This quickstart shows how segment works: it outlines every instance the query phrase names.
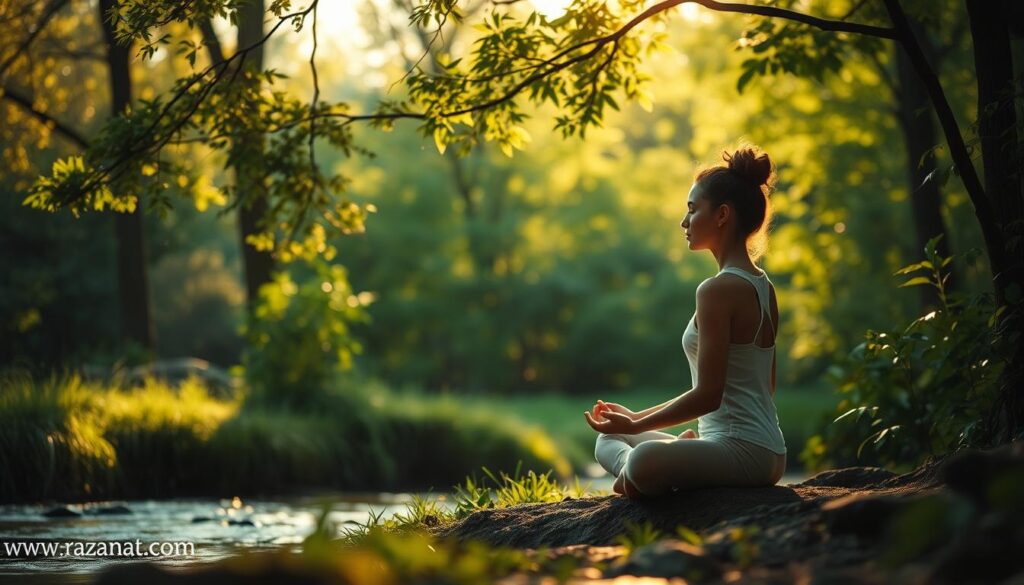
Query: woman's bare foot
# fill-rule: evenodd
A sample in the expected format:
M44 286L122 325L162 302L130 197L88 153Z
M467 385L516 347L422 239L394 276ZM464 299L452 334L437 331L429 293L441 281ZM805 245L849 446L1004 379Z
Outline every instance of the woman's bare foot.
M625 495L624 476L622 473L616 479L613 485L613 492L620 495Z
M678 438L683 439L694 439L698 437L695 430L691 429L687 429L678 436Z

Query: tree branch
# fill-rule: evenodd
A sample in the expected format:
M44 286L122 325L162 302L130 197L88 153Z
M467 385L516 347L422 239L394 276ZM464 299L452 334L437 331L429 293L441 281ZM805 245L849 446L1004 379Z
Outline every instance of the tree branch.
M211 63L216 64L225 61L225 56L222 45L214 29L210 20L206 19L201 21L199 24L204 44L210 53Z
M441 117L452 117L488 109L512 99L536 81L597 55L606 44L615 43L643 22L678 5L691 2L715 11L740 13L787 19L828 31L845 32L898 40L896 29L819 18L790 10L775 7L719 2L715 0L666 0L648 8L614 32L568 47L531 68L540 70L517 83L505 93L490 100L454 111L441 113ZM264 43L287 21L307 16L316 6L315 1L311 6L299 11L279 17L278 21L259 42L238 51L230 57L205 69L175 94L143 135L149 135L170 111L174 104L187 94L191 88L219 68L210 85L216 85L228 64L235 59L243 59L246 54ZM302 119L280 126L279 130L320 117L344 118L343 126L360 121L411 119L427 119L427 114L419 112L395 112L359 115L328 111L320 114L315 113L308 119ZM202 91L183 118L172 125L172 130L149 145L140 149L146 152L157 151L172 140L174 133L181 128L210 91L210 86ZM96 176L86 180L82 186L83 193L105 177L115 176L115 170L127 160L128 152L137 153L139 149L126 149L124 154L111 165L98 172ZM574 52L592 46L590 50L565 60L558 61Z
M675 5L690 2L699 4L709 9L722 12L732 12L750 14L778 18L800 22L825 31L846 32L896 40L897 36L896 29L889 27L881 27L857 23L850 23L843 20L833 20L820 18L795 11L768 6L718 2L714 0L671 0L651 7L654 9L665 4Z
M319 171L316 161L315 148L315 127L317 106L320 96L319 78L315 60L318 46L317 30L318 0L314 0L312 4L312 23L311 30L313 43L309 59L309 64L313 85L313 95L310 106L310 128L308 142L310 172L313 181L318 181ZM300 224L296 223L295 231ZM312 188L316 188L315 183Z
M30 113L39 121L48 127L52 128L68 140L74 143L81 148L85 149L89 147L89 143L87 139L75 129L44 112L33 107L31 99L17 91L4 85L0 94L0 98L5 99L19 106Z
M844 32L897 40L895 29L835 20L823 19L795 11L768 6L718 2L714 0L666 0L652 6L632 19L621 28L607 35L588 40L566 48L549 58L528 66L498 74L463 79L469 82L484 82L552 65L561 58L573 52L593 44L601 45L616 41L645 21L676 6L687 3L695 3L714 11L739 13L777 18L803 23L822 30L837 32Z
M991 202L986 193L971 159L954 114L935 71L931 67L898 0L883 0L898 35L898 39L922 81L932 102L949 146L951 156L974 207L980 224L993 275L998 280L1008 265L1004 239ZM1003 303L1001 287L996 285L997 302Z
M85 180L80 187L80 193L87 193L106 178L120 176L120 168L129 160L130 156L139 152L157 152L172 140L174 135L183 127L221 79L233 61L240 60L234 72L235 76L242 69L241 64L246 55L267 42L285 22L298 18L303 18L311 12L316 5L315 1L310 7L279 17L278 22L258 41L249 46L239 50L223 61L211 64L176 92L142 135L147 136L152 134L174 105L187 94L192 87L213 73L213 78L209 85L202 89L183 117L172 124L168 132L151 144L144 144L137 148L125 148L122 155L108 166L100 170Z

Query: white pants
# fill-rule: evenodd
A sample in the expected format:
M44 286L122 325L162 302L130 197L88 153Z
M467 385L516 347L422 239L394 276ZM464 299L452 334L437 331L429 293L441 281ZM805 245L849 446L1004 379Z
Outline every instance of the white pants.
M658 495L681 489L709 487L750 487L775 485L781 478L786 468L786 454L777 454L766 448L741 439L729 438L711 440L699 439L681 439L665 432L650 431L637 434L599 434L596 442L595 457L605 470L617 477L621 474L643 495Z

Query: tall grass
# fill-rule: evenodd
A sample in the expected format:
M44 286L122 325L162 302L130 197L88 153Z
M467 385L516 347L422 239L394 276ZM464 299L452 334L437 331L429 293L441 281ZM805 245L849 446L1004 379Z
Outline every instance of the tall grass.
M7 502L43 497L89 496L106 492L112 484L116 465L115 449L104 436L97 414L100 410L97 389L85 384L77 377L53 376L37 384L27 374L11 373L0 379L0 470L0 496Z
M211 397L198 381L189 381L176 389L152 380L139 389L125 390L84 382L76 375L54 376L40 382L23 374L7 373L0 376L0 501L81 500L116 497L159 497L201 495L241 495L293 493L320 488L351 490L435 489L455 484L470 470L484 466L509 471L521 463L529 469L569 473L569 465L541 430L525 428L482 409L463 409L448 401L404 400L380 388L326 392L315 410L300 411L245 404L242 399L226 401Z

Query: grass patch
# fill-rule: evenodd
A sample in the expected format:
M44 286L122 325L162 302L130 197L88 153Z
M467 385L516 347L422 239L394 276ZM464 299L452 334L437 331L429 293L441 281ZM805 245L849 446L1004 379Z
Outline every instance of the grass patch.
M452 506L446 506L438 500L414 496L404 512L385 519L383 509L376 513L371 509L367 523L344 527L342 531L342 541L348 544L358 544L377 534L420 532L454 522L480 510L505 508L526 504L559 502L567 498L579 498L596 495L608 495L603 491L590 489L589 484L581 484L577 476L572 485L564 483L553 477L551 471L539 474L532 470L523 473L520 465L512 474L504 472L495 473L484 467L482 477L467 476L462 483L452 488ZM322 516L318 530L324 530L329 536L333 529L322 524L329 510L329 506Z

